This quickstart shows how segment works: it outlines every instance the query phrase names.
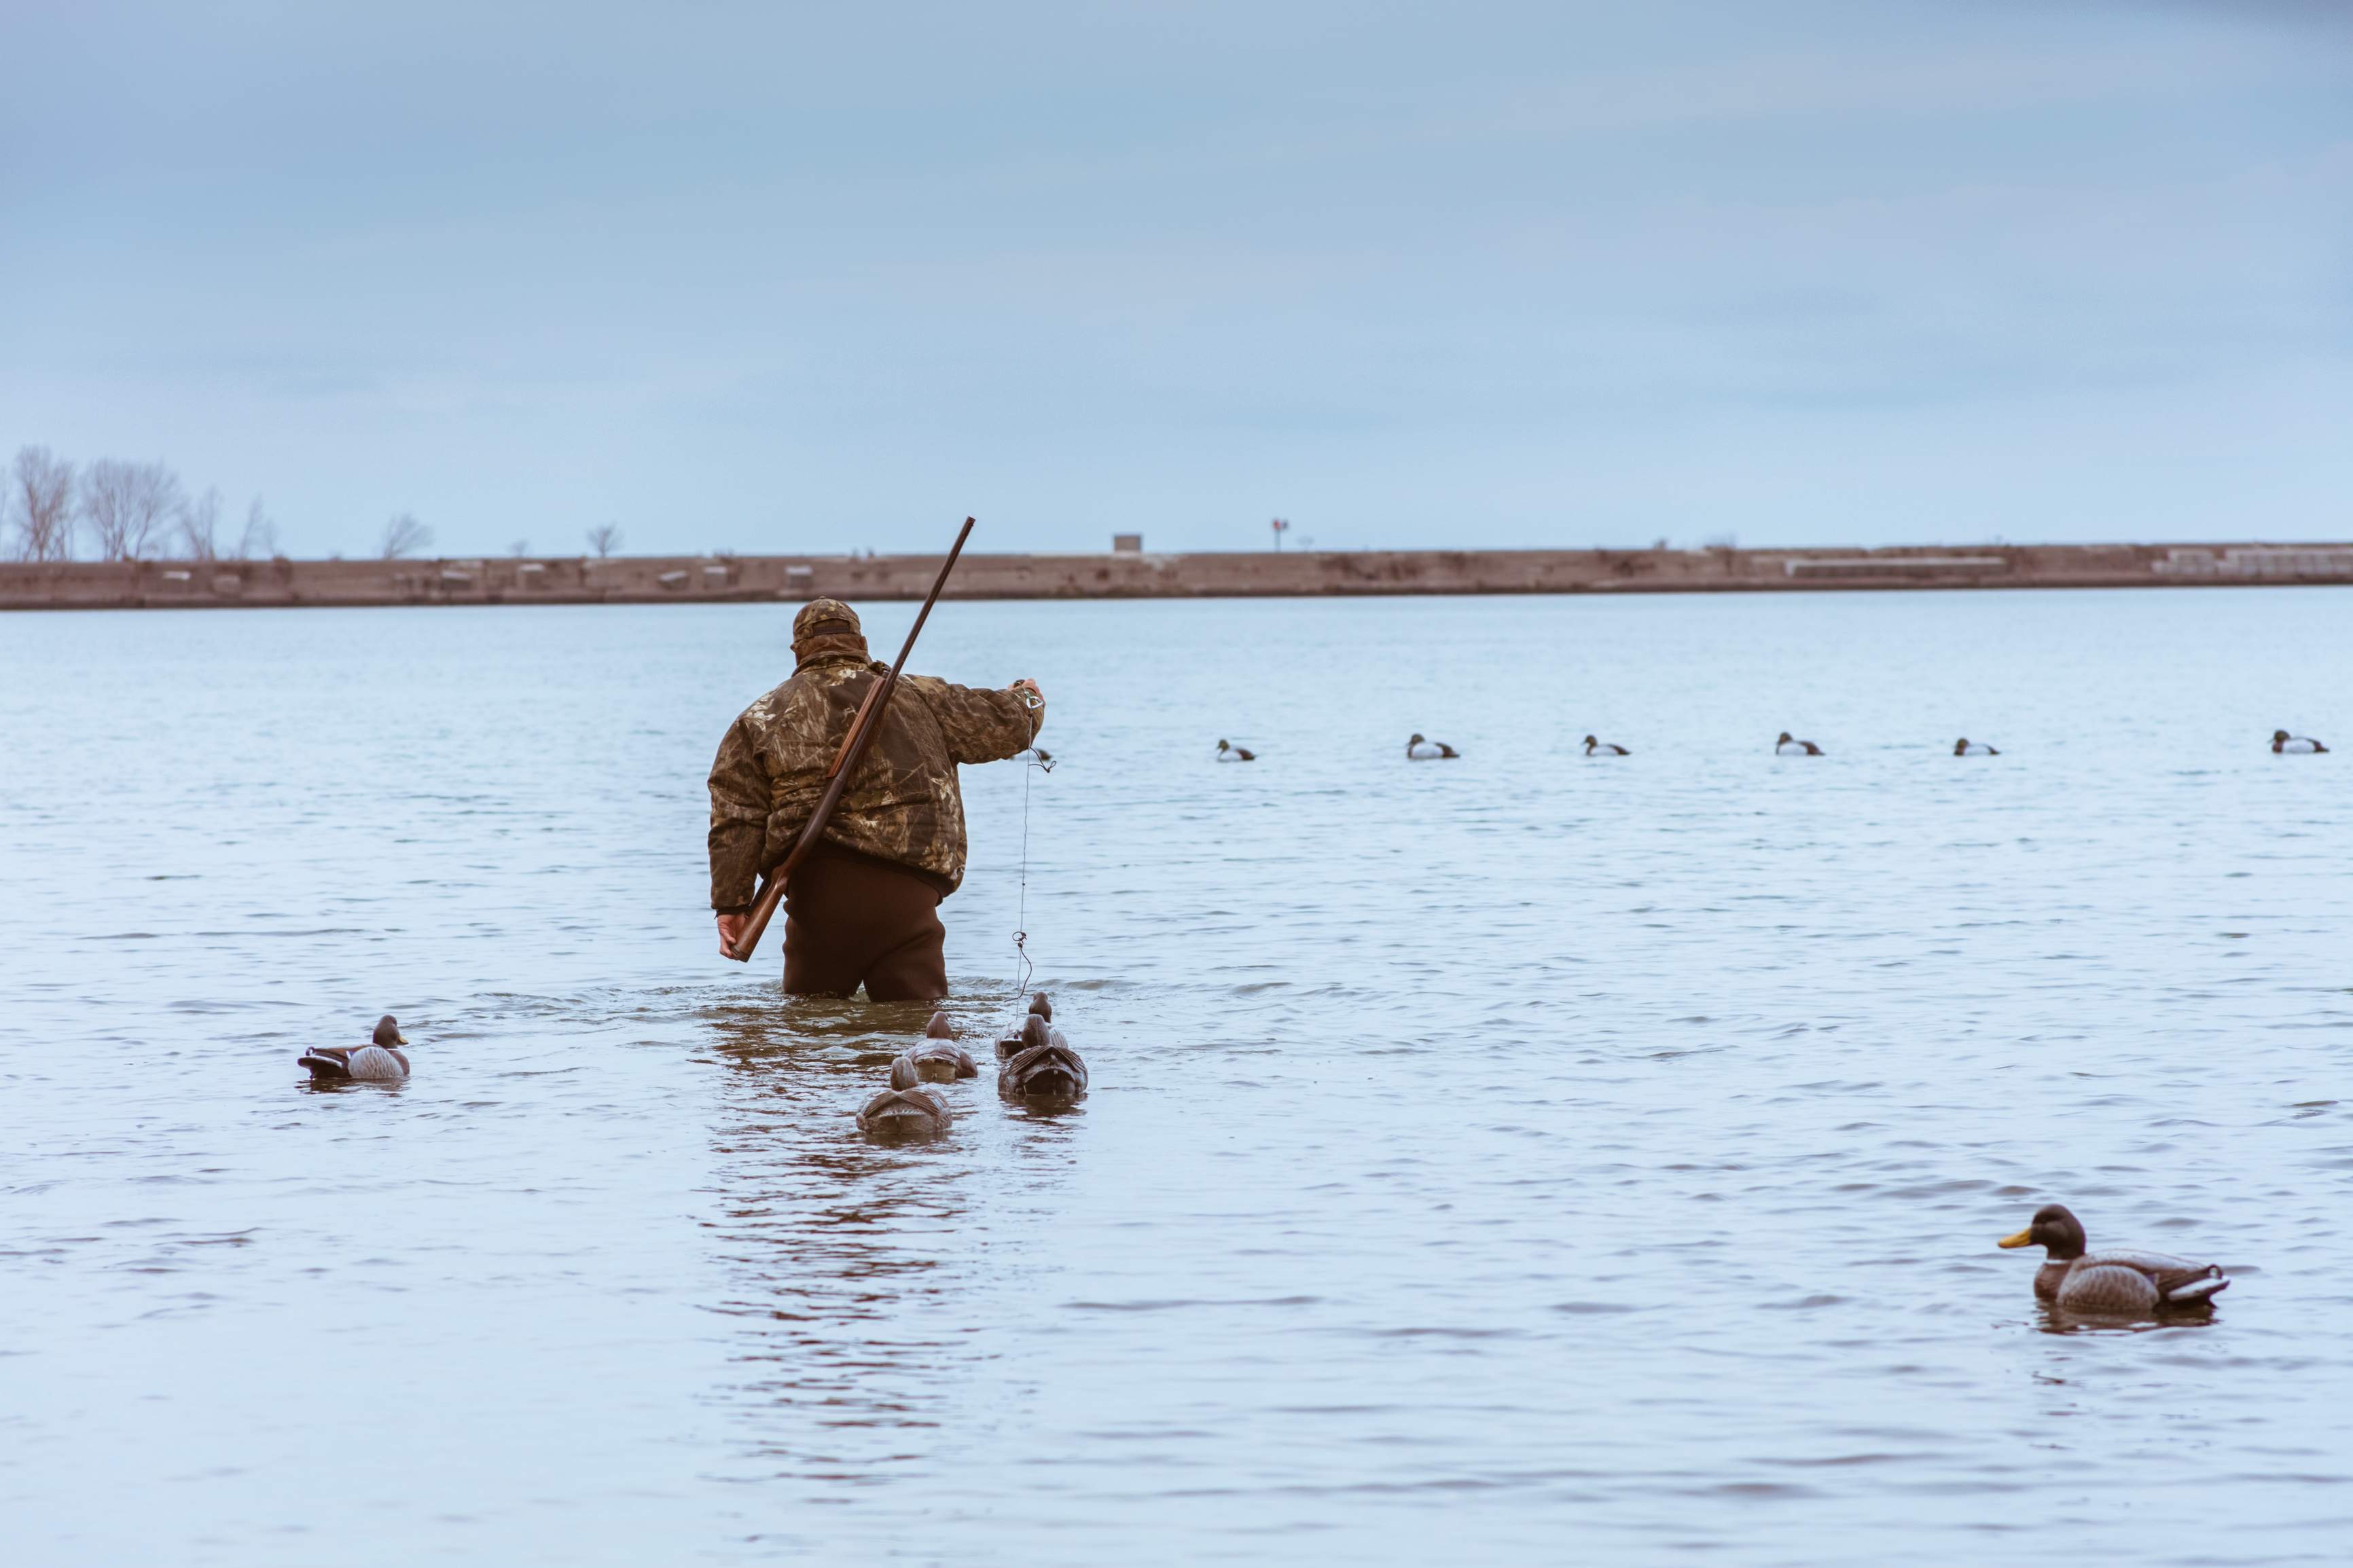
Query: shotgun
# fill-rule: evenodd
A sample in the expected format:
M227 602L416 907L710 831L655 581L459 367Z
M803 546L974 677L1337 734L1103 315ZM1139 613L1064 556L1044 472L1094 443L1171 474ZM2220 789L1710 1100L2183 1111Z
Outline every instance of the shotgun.
M747 963L782 900L792 873L820 840L826 826L880 723L913 647L974 527L974 518L967 517L910 630L897 659L886 676L871 683L827 773L827 789L784 862L765 875L743 931L726 956Z

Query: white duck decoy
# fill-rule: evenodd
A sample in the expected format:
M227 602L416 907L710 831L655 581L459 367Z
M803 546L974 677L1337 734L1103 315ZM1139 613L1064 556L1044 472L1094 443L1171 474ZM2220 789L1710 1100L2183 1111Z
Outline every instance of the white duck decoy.
M1593 734L1588 734L1583 740L1584 753L1589 757L1598 755L1615 756L1623 756L1630 754L1627 748L1614 743L1599 742Z
M1989 744L1981 742L1973 742L1965 738L1957 739L1952 754L1957 757L1977 756L1992 756L2000 754L1997 749Z
M1249 763L1256 760L1255 753L1248 749L1231 746L1226 739L1220 739L1217 746L1216 761L1222 763Z
M353 1082L400 1082L410 1075L410 1064L402 1047L408 1044L392 1015L385 1015L375 1027L370 1044L357 1047L315 1047L301 1055L299 1064L310 1069L313 1084Z
M1775 747L1776 754L1789 755L1820 756L1825 754L1815 742L1794 739L1788 731L1785 731L1779 734Z
M2305 754L2326 753L2328 749L2316 739L2292 735L2284 730L2276 730L2272 739L2271 749L2276 754Z
M2042 1245L2047 1255L2032 1283L2036 1297L2063 1310L2095 1315L2148 1316L2165 1309L2201 1308L2231 1283L2219 1266L2194 1262L2169 1255L2129 1247L2089 1253L2084 1226L2064 1205L2048 1205L2036 1212L2028 1228L1998 1242L2004 1249Z
M1410 736L1406 748L1406 754L1409 760L1434 760L1457 758L1460 754L1449 744L1428 741L1422 734L1416 732Z

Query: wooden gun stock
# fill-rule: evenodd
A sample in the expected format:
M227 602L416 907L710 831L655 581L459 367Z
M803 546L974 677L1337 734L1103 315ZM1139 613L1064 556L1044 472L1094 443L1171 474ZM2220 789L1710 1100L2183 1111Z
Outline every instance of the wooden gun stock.
M910 630L897 659L888 674L871 684L827 773L827 789L785 860L764 878L744 930L725 956L747 963L781 903L793 871L821 839L823 831L880 723L917 639L953 569L976 521L967 516Z

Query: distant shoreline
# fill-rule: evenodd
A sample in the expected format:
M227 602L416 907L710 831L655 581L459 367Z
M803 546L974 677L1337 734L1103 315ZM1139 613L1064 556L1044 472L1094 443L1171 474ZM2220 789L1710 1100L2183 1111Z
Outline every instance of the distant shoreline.
M1804 592L2353 584L2353 543L2224 542L2209 544L1662 550L1304 551L1160 554L1128 550L1092 554L965 554L944 596L964 599L1073 599L1382 596L1386 595ZM938 570L938 555L732 555L673 557L538 557L373 561L0 563L0 610L795 601L820 595L857 600L921 599Z

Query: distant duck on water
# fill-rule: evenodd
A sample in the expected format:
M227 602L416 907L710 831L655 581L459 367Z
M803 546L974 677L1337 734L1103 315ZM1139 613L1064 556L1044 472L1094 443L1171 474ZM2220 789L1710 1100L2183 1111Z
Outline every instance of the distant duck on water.
M1615 756L1623 756L1630 754L1626 747L1613 743L1599 742L1593 734L1588 734L1583 740L1584 753L1589 757L1598 755Z
M1788 755L1820 756L1825 754L1814 742L1794 739L1788 731L1785 731L1778 735L1775 749L1777 754Z
M2063 1310L2094 1315L2147 1316L2163 1310L2202 1308L2231 1283L2219 1266L2194 1262L2167 1254L2129 1247L2089 1251L2084 1228L2066 1206L2050 1204L2038 1210L2027 1228L1997 1243L2008 1250L2041 1244L2047 1255L2032 1283L2036 1297Z
M1226 739L1220 739L1217 746L1216 761L1222 763L1245 763L1256 761L1255 753L1248 749L1231 746Z
M385 1015L377 1022L370 1044L357 1047L315 1047L301 1055L299 1064L310 1069L313 1085L358 1081L372 1082L400 1082L410 1075L410 1065L403 1049L407 1044L393 1016Z
M2000 754L1997 749L1989 744L1971 742L1965 737L1956 741L1953 754L1957 757L1977 756L1992 756Z
M2303 754L2324 753L2329 750L2317 740L2308 737L2294 736L2284 730L2276 730L2271 741L2271 750L2277 754Z
M1416 732L1410 736L1406 748L1406 754L1409 760L1435 760L1458 758L1460 754L1449 744L1428 741L1422 734Z

